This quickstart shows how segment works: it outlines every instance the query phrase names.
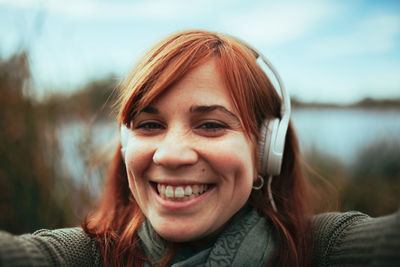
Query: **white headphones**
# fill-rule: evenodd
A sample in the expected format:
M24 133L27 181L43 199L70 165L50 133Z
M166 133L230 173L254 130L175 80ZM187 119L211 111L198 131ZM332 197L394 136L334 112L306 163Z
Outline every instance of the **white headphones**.
M291 110L289 94L285 89L278 73L269 61L260 53L246 44L251 49L258 55L257 59L261 59L272 72L276 79L280 88L282 100L281 111L280 110L281 119L277 118L270 120L265 120L261 126L260 132L259 149L259 174L263 176L276 176L280 174L282 163L286 134L289 123ZM125 124L121 124L120 134L121 138L121 152L123 157L125 158L125 152L129 138L131 133Z
M282 164L286 135L290 119L291 108L290 103L290 98L288 93L285 89L282 81L278 73L271 63L259 52L249 46L258 55L257 59L261 59L274 75L278 83L280 89L282 101L280 113L281 118L275 118L271 120L264 120L260 129L259 152L259 167L258 171L261 176L276 176L280 174Z

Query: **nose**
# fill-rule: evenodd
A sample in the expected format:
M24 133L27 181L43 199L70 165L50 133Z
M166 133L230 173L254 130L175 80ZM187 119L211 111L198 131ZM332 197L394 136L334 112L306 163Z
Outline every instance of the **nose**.
M194 148L193 150L193 143L188 140L187 136L176 134L167 134L163 140L157 145L157 148L153 156L153 161L156 165L160 165L168 168L175 169L182 166L193 165L198 161L198 154Z

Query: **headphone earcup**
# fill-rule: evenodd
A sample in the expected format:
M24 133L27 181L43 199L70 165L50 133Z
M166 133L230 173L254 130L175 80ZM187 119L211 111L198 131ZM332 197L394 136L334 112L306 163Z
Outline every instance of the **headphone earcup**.
M262 176L269 175L278 176L280 172L283 154L283 147L279 148L281 141L282 136L278 136L280 121L278 118L270 120L265 120L261 126L260 132L259 149L259 172ZM285 136L282 137L285 138Z

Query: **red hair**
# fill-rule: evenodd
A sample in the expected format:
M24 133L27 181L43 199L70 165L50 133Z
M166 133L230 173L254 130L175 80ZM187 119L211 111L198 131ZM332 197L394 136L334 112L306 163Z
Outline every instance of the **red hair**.
M153 47L139 62L121 86L119 122L128 125L138 112L148 105L165 90L180 79L189 71L212 57L216 59L217 65L240 116L246 133L257 138L260 126L263 120L280 116L281 101L269 79L256 61L255 52L235 38L225 35L198 30L180 32L170 36ZM305 266L310 264L312 244L309 234L309 220L311 213L308 209L307 185L301 171L297 140L291 123L287 134L281 175L273 179L272 190L279 213L274 212L269 202L266 188L252 192L249 203L272 222L279 237L279 245L270 262L282 266ZM129 265L142 266L146 259L140 246L137 230L144 218L140 209L129 189L125 165L118 146L110 167L101 203L95 212L83 222L82 226L87 233L98 240L105 265L122 266ZM169 252L163 260L164 265L173 257L173 252Z

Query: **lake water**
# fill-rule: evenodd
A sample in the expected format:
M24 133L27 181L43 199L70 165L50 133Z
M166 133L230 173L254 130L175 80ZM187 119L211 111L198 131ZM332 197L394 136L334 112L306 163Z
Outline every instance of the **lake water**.
M400 110L354 109L299 109L293 111L292 119L298 135L300 146L303 150L314 147L325 153L335 156L345 163L351 163L357 158L357 153L366 146L380 141L395 142L400 142Z
M342 162L350 164L355 160L359 151L367 145L383 140L400 142L400 110L354 109L319 109L303 108L293 110L292 118L299 140L300 146L303 151L313 147L323 152L339 158ZM67 171L74 177L79 180L88 175L87 167L89 158L91 154L96 153L111 143L117 144L118 138L118 130L115 122L99 122L91 126L81 122L72 122L60 126L58 132L62 153L63 171ZM93 172L89 175L93 176Z

